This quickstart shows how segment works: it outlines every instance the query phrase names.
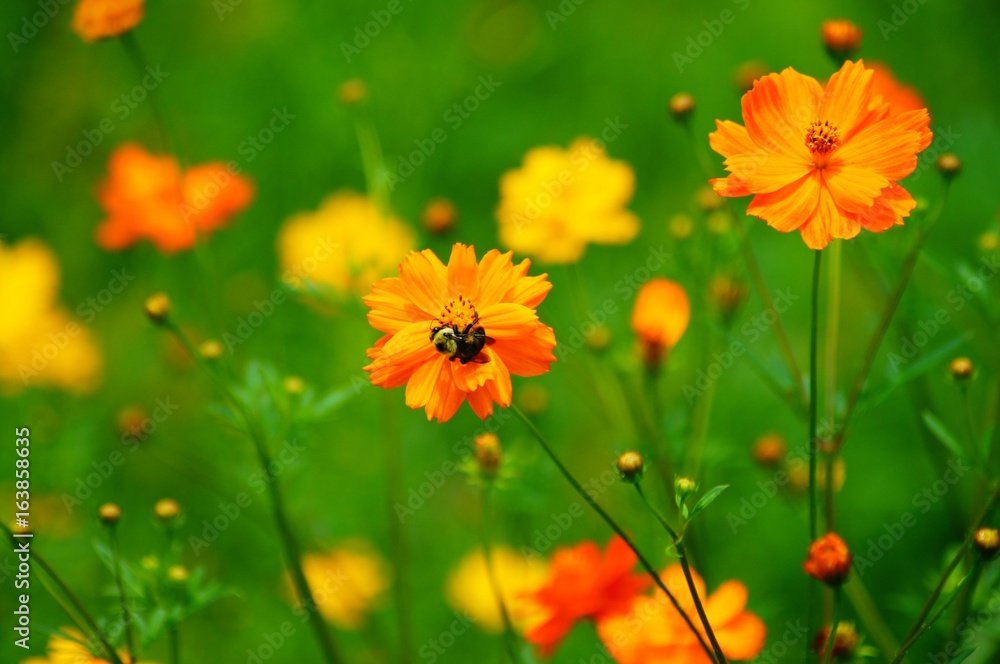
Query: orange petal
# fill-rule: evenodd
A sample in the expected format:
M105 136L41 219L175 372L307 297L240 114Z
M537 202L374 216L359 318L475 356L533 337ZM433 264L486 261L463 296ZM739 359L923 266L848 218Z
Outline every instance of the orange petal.
M847 211L856 212L870 207L883 189L889 185L889 180L870 170L838 162L830 162L827 168L821 171L823 182L830 191L839 207Z
M552 352L556 344L553 328L541 324L528 337L511 340L499 339L492 347L492 351L499 356L512 374L524 377L541 375L549 371L551 363L556 360Z
M737 178L737 182L753 193L766 193L773 192L798 180L815 170L815 164L807 155L772 152L758 152L756 153L744 153L731 156L725 162L726 169Z
M801 74L788 67L779 74L771 74L756 81L752 90L745 94L742 100L743 115L750 138L756 145L769 151L778 151L806 159L810 157L804 138L808 124L816 119L816 113L824 90L815 79Z
M414 409L426 406L430 401L438 384L439 378L442 370L447 370L448 360L442 354L420 365L414 372L407 383L405 393L405 402L407 406Z
M510 289L514 281L514 270L512 262L513 251L502 254L497 249L492 249L485 254L478 268L479 280L478 294L476 298L477 307L483 308L501 301Z
M487 348L484 352L490 357L492 366L494 366L495 378L485 384L492 399L505 408L510 406L512 398L512 385L509 371L502 359L497 356L492 350Z
M449 297L446 281L446 269L434 253L430 250L424 250L420 252L411 252L400 266L399 270L404 292L411 302L425 312L428 318L433 318L439 315Z
M826 87L822 101L815 119L827 120L836 125L843 140L848 141L857 130L863 129L867 123L873 119L871 115L875 111L871 108L873 71L864 67L863 61L854 62L846 61L840 70L832 75Z
M766 220L769 225L782 232L788 232L799 228L813 217L819 204L819 194L821 187L821 177L815 171L809 175L774 192L766 194L759 194L753 198L747 209L747 214Z
M458 361L450 361L450 370L455 383L459 389L465 392L472 392L495 378L497 371L492 362L481 363L477 362L471 362L464 364ZM488 357L490 356L484 349L484 354Z
M478 264L473 246L457 243L453 246L447 269L447 286L451 296L463 295L466 299L477 300L479 288Z
M900 185L893 183L883 191L872 207L859 213L858 220L861 225L868 230L875 232L882 232L895 225L902 225L903 221L916 206L916 203L910 194Z
M734 122L726 120L724 121L716 120L717 131L709 133L710 146L716 152L726 157L740 153L755 152L759 147L752 141L746 128Z
M388 388L398 387L406 383L420 365L440 356L435 350L429 339L429 323L418 322L408 326L387 340L376 358L365 370L370 372L371 383Z
M748 597L747 587L739 581L728 581L721 584L705 603L705 610L712 624L722 625L735 618L744 610Z
M466 393L466 397L472 409L479 418L484 420L492 414L494 409L494 401L486 388L481 388L471 392Z
M394 277L381 280L373 284L371 293L364 297L364 303L371 309L367 315L368 321L375 329L389 333L395 333L408 325L421 320L427 320L426 313L410 301L405 292L401 279Z
M762 620L753 613L745 612L727 624L717 627L713 625L713 630L727 658L735 660L749 660L757 656L764 647L767 630Z
M511 288L503 299L534 309L543 301L552 287L547 274L532 276L523 276L516 278ZM519 267L523 266L525 275L531 262L526 258Z
M426 412L428 420L436 418L442 423L450 419L457 411L465 400L467 394L458 388L453 379L450 372L445 367L438 375L438 381L426 406Z
M740 180L735 176L731 175L725 178L718 178L710 179L709 182L713 189L719 196L730 197L740 197L752 194L746 183Z
M917 153L923 139L919 129L929 120L925 110L920 111L910 111L891 116L862 130L839 148L831 156L830 166L843 165L865 169L893 181L901 179L913 172L917 163Z
M526 336L532 333L537 325L538 318L534 310L516 303L501 303L480 309L480 325L485 328L487 335L495 339L515 339Z

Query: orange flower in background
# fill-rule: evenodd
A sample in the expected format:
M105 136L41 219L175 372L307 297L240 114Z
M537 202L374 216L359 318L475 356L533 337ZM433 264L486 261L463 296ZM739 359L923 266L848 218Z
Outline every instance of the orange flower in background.
M521 167L504 173L500 181L500 203L496 213L500 228L500 240L505 246L548 263L572 263L582 258L587 244L625 244L637 236L640 220L625 208L635 191L635 176L630 164L607 158L602 141L580 137L566 149L548 146L532 149L525 156Z
M99 382L102 366L102 359L91 332L58 302L60 267L56 257L49 247L39 240L30 238L9 247L0 242L0 301L3 305L3 313L0 317L0 393L17 393L30 386L56 387L79 393L91 392ZM98 314L91 306L80 306L76 312L88 322Z
M176 159L170 156L154 156L137 144L128 143L117 147L109 159L109 176L99 189L98 198L107 215L96 231L97 243L106 250L122 250L143 239L150 239L161 252L169 253L192 248L199 234L207 235L229 223L231 217L248 206L254 197L253 187L247 179L229 171L222 162L214 162L194 167L182 172Z
M860 48L863 34L862 30L852 22L846 19L832 19L823 22L821 29L824 44L828 52L835 57L848 57Z
M658 365L664 354L669 352L683 335L690 321L690 304L685 291L679 284L663 277L653 277L639 289L632 313L632 328L639 339L644 360L649 367Z
M878 62L869 62L868 67L873 71L872 84L874 94L881 96L890 106L890 115L898 114L903 112L924 109L926 104L918 91L913 87L899 81L888 66Z
M535 645L543 658L552 655L577 622L584 619L603 620L628 610L638 594L648 587L650 581L646 576L632 572L638 559L621 537L613 536L603 554L594 542L584 542L573 547L558 549L552 557L548 579L537 591L528 596L538 607L540 620L523 635L526 641Z
M73 20L73 30L86 41L91 42L105 38L116 37L136 27L143 17L145 0L80 0L76 7Z
M697 638L661 589L656 589L653 595L636 598L629 610L598 621L598 632L606 648L619 664L711 664L712 660L700 645ZM764 646L767 628L758 616L745 610L748 597L747 588L739 581L726 581L711 595L706 597L703 581L693 573L696 588L712 628L728 660L748 660L758 655ZM707 643L707 638L698 618L691 593L678 563L661 572L661 579L696 626Z
M799 230L807 246L821 250L832 238L854 238L862 228L878 233L903 222L915 206L912 196L896 182L915 171L918 155L932 140L926 108L893 114L890 104L874 91L874 73L860 62L846 62L825 87L790 68L758 80L742 100L745 127L730 121L717 121L717 130L709 135L712 148L724 157L729 177L710 180L717 193L729 197L754 196L747 211L781 232Z
M850 573L852 561L852 556L845 542L836 533L830 532L812 543L809 550L809 555L803 566L807 574L829 585L834 586L840 585L846 581Z
M425 408L428 419L449 420L465 400L482 420L493 412L494 403L509 407L512 395L511 375L534 376L546 373L555 358L552 353L556 343L553 330L539 321L535 310L551 288L546 275L528 277L529 259L514 265L511 252L488 251L478 263L473 247L455 243L447 267L429 250L411 253L399 267L400 276L380 280L373 285L371 294L364 298L370 324L386 334L367 353L372 361L365 369L374 385L390 388L406 385L406 404L413 409Z

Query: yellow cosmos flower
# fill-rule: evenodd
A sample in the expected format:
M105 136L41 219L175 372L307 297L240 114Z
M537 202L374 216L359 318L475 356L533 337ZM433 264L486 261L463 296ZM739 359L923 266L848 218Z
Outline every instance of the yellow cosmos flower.
M446 597L450 605L457 610L466 612L481 630L493 633L500 633L505 629L482 549L477 549L463 558L449 574L446 584ZM549 566L538 557L526 557L507 547L495 547L491 550L494 573L509 614L516 627L524 629L541 619L535 604L526 595L536 590L546 581Z
M320 612L327 621L342 629L357 630L364 626L367 616L378 604L390 584L389 573L386 563L367 541L354 539L345 541L338 547L322 554L306 554L302 560L302 568Z
M47 646L47 658L31 658L23 660L22 664L108 664L109 660L96 656L84 645L87 639L78 631L71 628L63 628L60 634L53 634L49 639ZM120 651L118 655L122 662L128 663L132 660L124 651ZM155 663L142 660L148 664Z
M635 187L634 172L629 164L608 158L600 141L580 137L567 149L551 146L535 148L527 153L520 168L506 172L500 179L501 200L497 211L501 242L509 248L549 263L570 263L580 260L588 243L607 244L625 244L637 236L640 220L625 208L633 195Z
M13 246L0 245L0 297L4 310L0 320L0 392L17 393L29 386L52 386L75 392L86 392L95 387L101 368L101 359L90 333L56 302L61 273L56 258L50 249L39 240L26 239Z
M415 245L415 234L396 217L382 213L375 202L365 195L343 190L327 197L316 211L296 214L286 221L278 234L278 252L284 281L294 287L300 287L304 281L312 281L331 287L338 295L367 294L373 282L395 269L404 257Z

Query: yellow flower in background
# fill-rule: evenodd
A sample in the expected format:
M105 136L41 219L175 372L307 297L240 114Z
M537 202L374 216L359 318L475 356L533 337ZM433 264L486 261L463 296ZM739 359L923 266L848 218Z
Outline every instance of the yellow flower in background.
M52 386L75 392L86 392L95 387L101 370L101 358L89 331L58 304L57 298L60 279L60 269L54 253L40 240L26 239L13 246L6 246L0 241L0 297L4 310L0 320L0 392L17 393L29 386Z
M357 630L364 626L367 614L375 609L390 584L389 573L386 563L374 548L364 540L353 539L344 541L340 546L322 554L306 554L302 560L302 568L320 612L327 621L342 629Z
M549 263L568 263L578 261L583 255L587 244L623 244L632 240L639 232L640 220L625 208L633 195L635 187L634 172L628 163L607 158L601 141L580 137L566 149L550 146L532 149L525 156L521 167L504 173L500 181L500 202L497 212L501 242L507 247Z
M47 658L30 658L26 660L22 660L22 664L108 664L109 660L94 655L85 645L87 639L78 631L71 628L62 628L60 634L54 634L50 636L47 646ZM131 662L131 658L123 651L118 651L119 658L127 664ZM142 660L147 664L155 663Z
M505 629L482 549L477 549L463 558L449 574L446 584L446 598L453 608L467 613L481 630L498 634ZM526 595L541 586L547 578L548 564L536 557L526 557L507 547L500 546L491 549L494 572L509 614L516 626L522 629L541 619L534 604Z
M372 283L394 270L415 245L416 239L412 230L396 217L382 213L375 202L365 195L342 190L327 197L314 212L299 213L286 220L279 232L277 243L283 281L296 288L308 280L329 286L342 296L352 294L365 295L370 291Z

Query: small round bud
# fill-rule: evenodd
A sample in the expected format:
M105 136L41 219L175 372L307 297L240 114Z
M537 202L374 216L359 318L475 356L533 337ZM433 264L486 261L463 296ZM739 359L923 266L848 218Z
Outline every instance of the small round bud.
M953 378L957 381L966 381L972 377L974 370L974 365L970 358L964 357L959 357L952 360L949 366L949 370Z
M143 428L148 418L146 410L140 406L130 405L122 409L117 416L117 427L121 437L124 440L141 440L146 436Z
M962 167L962 163L958 156L952 153L946 153L937 158L936 166L939 171L946 179L950 179L958 175Z
M435 234L443 234L453 229L457 220L457 211L453 203L449 199L439 197L429 200L424 209L422 215L422 222L425 229L429 232Z
M728 324L748 297L749 292L747 286L741 282L721 275L713 278L709 287L711 296L724 322Z
M992 252L1000 248L1000 234L996 231L987 231L979 236L977 239L977 245L982 252Z
M166 498L158 501L154 506L154 515L160 522L167 523L173 522L180 514L181 508L177 500Z
M120 519L122 515L121 509L117 504L111 503L105 503L98 508L98 518L106 525L115 525Z
M714 235L724 235L730 231L732 227L730 215L721 210L716 210L708 213L705 222L707 230Z
M835 660L846 661L852 660L860 643L860 638L855 628L852 624L841 621L837 626L832 647L832 656ZM829 647L828 639L830 630L828 626L820 629L817 633L812 644L812 651L816 653L825 654Z
M190 573L188 569L181 565L173 565L167 569L167 576L170 581L177 583L185 583L190 577Z
M641 480L644 472L644 461L641 455L635 451L629 451L620 455L617 460L616 465L619 475L623 481L631 483L636 483Z
M767 433L762 435L754 442L752 452L753 457L756 462L764 466L771 467L778 466L786 456L787 452L787 443L784 437L776 433Z
M218 360L223 354L223 346L217 339L209 339L199 344L198 352L203 359L211 361Z
M366 98L368 93L367 88L363 81L359 79L349 79L341 84L338 88L337 95L340 101L347 105L353 105L362 102Z
M1000 531L994 528L988 528L984 527L977 530L974 534L973 539L973 543L977 551L987 560L995 558L1000 551Z
M718 195L712 187L700 187L695 194L695 201L701 209L707 212L715 211L722 208L724 204L723 198Z
M474 453L477 464L482 475L487 478L492 478L496 476L502 463L503 455L498 437L493 433L488 432L476 436L473 441L474 445Z
M142 568L148 571L154 571L159 569L160 563L159 558L154 555L147 555L140 560L140 564Z
M550 399L548 390L544 387L535 383L529 383L523 387L515 397L517 401L519 408L527 414L532 415L536 415L545 411L549 405Z
M810 547L808 557L803 566L806 573L826 584L832 586L842 585L847 579L851 571L852 556L846 544L836 533L830 532L812 543Z
M693 112L695 108L695 99L690 93L682 92L672 96L668 103L668 108L674 119L680 122L686 122L688 118Z
M694 225L689 216L682 214L677 214L668 221L668 233L675 239L681 240L689 238L693 233L694 229Z
M698 485L694 480L684 477L676 477L674 487L677 498L682 502L698 491Z
M297 395L303 393L306 387L305 383L299 376L287 376L283 381L283 387L288 394Z
M151 296L145 301L144 308L146 314L154 324L161 325L166 322L169 317L171 310L171 303L169 298L166 294L161 292Z
M768 74L770 70L763 62L755 60L743 63L734 70L732 79L734 84L739 92L744 93L752 89L755 82Z
M599 325L594 327L590 333L586 335L585 340L588 346L595 351L600 351L604 350L611 344L612 338L610 330L607 326Z
M851 21L844 19L838 19L824 21L821 30L824 44L828 53L836 60L849 59L861 46L863 31Z

